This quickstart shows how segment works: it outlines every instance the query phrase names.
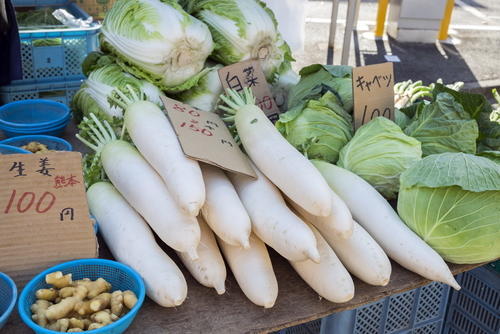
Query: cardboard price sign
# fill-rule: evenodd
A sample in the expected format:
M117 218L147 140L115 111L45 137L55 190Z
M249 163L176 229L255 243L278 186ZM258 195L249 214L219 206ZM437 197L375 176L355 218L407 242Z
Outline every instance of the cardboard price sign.
M0 226L0 270L9 274L19 283L23 283L33 275L43 269L60 262L80 258L96 257L97 253L97 243L89 215L84 186L81 163L81 154L77 152L51 152L42 154L28 154L0 155Z
M171 123L177 135L182 148L184 152L188 157L214 165L227 170L244 174L250 176L257 177L247 158L240 149L225 124L216 113L202 111L167 97L161 97Z
M361 126L376 117L381 116L394 120L394 71L392 62L385 63L353 68L353 80L354 114L354 123L356 131Z
M250 87L256 99L256 103L271 121L276 122L280 112L274 100L261 67L259 60L248 60L224 67L218 70L219 78L224 89L232 89L238 92L242 91L246 87Z

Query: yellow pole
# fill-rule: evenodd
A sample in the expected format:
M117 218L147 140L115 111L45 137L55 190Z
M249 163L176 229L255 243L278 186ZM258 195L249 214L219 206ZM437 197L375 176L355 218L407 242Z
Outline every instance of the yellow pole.
M387 9L389 4L389 0L379 0L378 3L377 17L376 22L375 37L381 37L383 36L386 17L387 13Z
M454 6L454 0L447 0L443 19L442 19L439 33L438 38L440 40L446 40L448 37L448 32L452 14Z

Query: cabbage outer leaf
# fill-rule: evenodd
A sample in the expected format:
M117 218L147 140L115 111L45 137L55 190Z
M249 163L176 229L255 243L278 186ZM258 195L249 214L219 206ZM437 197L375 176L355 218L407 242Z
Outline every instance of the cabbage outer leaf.
M455 152L476 153L476 141L479 135L477 122L471 118L469 114L465 112L462 106L448 93L441 93L437 97L435 102L428 104L420 103L410 124L405 128L404 133L417 139L422 143L422 150L424 156L446 152Z
M498 241L500 237L500 165L485 158L463 153L444 153L437 155L432 155L423 159L404 172L401 177L401 187L398 200L398 213L406 224L440 254L445 260L455 263L478 263L497 259L500 255L500 245Z

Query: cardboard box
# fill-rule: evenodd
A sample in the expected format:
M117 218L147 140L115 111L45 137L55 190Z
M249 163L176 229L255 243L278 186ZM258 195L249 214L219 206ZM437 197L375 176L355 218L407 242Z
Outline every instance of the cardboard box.
M85 193L81 163L81 154L77 152L52 152L44 154L28 154L0 155L0 271L9 275L21 287L42 270L59 263L75 259L97 257L97 242L91 221Z
M91 16L96 20L103 20L107 12L111 9L114 4L116 0L75 0L78 6Z

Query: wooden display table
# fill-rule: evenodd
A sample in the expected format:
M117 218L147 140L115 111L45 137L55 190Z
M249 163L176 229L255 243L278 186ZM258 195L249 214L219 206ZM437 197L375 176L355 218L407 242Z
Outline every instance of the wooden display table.
M386 287L370 286L355 279L355 297L347 303L335 304L322 299L300 278L287 261L271 249L270 252L279 287L279 294L275 306L270 309L264 309L253 304L245 297L228 268L228 277L226 281L226 293L220 297L213 289L206 288L197 283L182 265L172 250L167 250L168 254L178 263L188 282L188 297L182 306L175 308L162 308L147 298L144 304L126 334L151 334L178 333L187 334L194 333L214 334L237 333L266 333L317 319L334 313L352 309L388 296L417 288L429 283L429 281L404 269L393 262L391 281ZM33 332L20 320L16 309L1 332L7 334L24 334ZM72 142L75 150L83 150L83 146L72 139L75 130L73 125L67 129L65 138ZM450 265L452 272L458 274L482 265ZM100 257L109 258L111 254L100 237Z

